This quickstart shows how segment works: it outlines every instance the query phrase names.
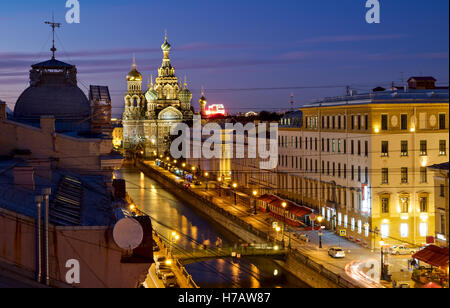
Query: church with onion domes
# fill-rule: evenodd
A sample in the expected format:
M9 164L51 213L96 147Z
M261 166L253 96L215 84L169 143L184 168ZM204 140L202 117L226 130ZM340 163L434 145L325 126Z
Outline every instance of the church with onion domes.
M175 69L171 63L170 56L171 46L168 41L166 33L164 42L161 47L163 54L162 64L158 71L158 77L154 80L151 78L147 85L147 90L143 91L142 87L143 79L142 75L137 69L136 62L134 58L132 69L128 74L126 78L127 84L127 92L124 97L125 103L125 107L123 115L123 143L125 152L129 154L136 153L147 158L162 154L169 150L170 131L172 127L178 123L192 121L194 114L194 110L191 104L193 96L187 86L186 77L183 86L175 74ZM200 101L200 106L203 112L206 102L203 92Z

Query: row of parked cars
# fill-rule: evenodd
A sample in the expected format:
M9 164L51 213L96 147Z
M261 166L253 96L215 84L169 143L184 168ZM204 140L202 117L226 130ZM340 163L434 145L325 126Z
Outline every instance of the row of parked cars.
M174 273L173 274L172 265L172 261L168 259L164 256L155 256L154 259L155 263L156 273L159 279L161 279L163 283L166 288L178 288L179 286L178 282Z

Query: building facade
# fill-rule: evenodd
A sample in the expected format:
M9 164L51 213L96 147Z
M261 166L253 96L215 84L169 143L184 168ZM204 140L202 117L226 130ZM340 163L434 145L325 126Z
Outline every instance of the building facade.
M324 99L300 108L299 112L289 113L281 121L279 131L279 164L276 170L262 172L257 169L258 161L233 161L233 173L241 187L257 186L265 193L271 192L314 209L324 217L328 228L337 232L345 228L349 239L367 247L379 247L381 241L389 245L404 243L415 245L425 245L435 233L435 212L434 207L436 195L431 174L427 170L427 166L448 161L449 137L448 122L449 104L448 89L439 89L432 85L419 89L411 82L408 88L395 88L362 95L350 95Z
M435 203L434 207L436 222L435 226L436 230L436 241L439 246L444 247L449 247L449 162L435 165L429 167L429 170L432 172L434 180L435 199Z
M125 109L123 115L123 143L125 151L129 153L135 152L140 153L147 158L162 154L169 150L170 134L170 129L178 123L184 122L192 120L194 112L191 106L192 94L188 89L186 79L183 87L175 74L175 69L171 64L169 55L171 48L166 35L165 40L161 48L163 52L163 59L162 64L158 71L158 76L153 84L153 77L147 88L146 92L142 90L142 74L137 70L135 61L133 61L133 68L127 76L127 92L124 97L125 101Z

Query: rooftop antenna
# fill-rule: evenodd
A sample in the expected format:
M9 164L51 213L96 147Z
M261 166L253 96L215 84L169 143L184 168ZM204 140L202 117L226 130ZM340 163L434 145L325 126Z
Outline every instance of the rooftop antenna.
M55 23L54 16L54 14L52 14L52 20L51 22L47 21L44 23L51 26L50 27L52 28L52 49L51 47L52 54L52 58L54 61L55 57L55 53L57 50L55 47L55 28L59 28L61 27L61 23Z

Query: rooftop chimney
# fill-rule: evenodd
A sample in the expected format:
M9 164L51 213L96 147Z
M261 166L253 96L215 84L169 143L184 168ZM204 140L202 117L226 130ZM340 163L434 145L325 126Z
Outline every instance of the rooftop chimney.
M18 166L14 168L14 184L16 187L20 187L29 190L34 191L35 189L34 176L34 171L33 167L25 166L22 167Z

